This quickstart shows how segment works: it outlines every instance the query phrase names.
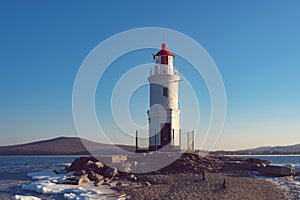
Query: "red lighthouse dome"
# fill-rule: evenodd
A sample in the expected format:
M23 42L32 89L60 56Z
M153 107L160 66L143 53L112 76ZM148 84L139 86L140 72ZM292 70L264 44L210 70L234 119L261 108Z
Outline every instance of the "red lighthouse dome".
M162 43L161 47L162 49L154 55L157 56L172 56L174 58L175 57L171 52L167 50L167 44L166 43Z
M169 64L173 65L173 60L175 56L169 51L167 49L167 45L166 43L162 43L162 46L161 44L162 49L154 55L155 63L160 64L167 65L171 65Z

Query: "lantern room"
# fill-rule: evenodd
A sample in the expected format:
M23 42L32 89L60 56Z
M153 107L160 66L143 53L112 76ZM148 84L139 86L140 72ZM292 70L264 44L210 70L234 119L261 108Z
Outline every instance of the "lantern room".
M155 62L154 70L152 70L151 68L151 75L153 75L152 72L154 71L154 74L167 74L172 75L177 74L177 70L174 70L173 61L173 60L175 57L171 52L167 50L167 44L165 43L164 42L161 46L162 49L153 56L154 58L154 64Z
M167 46L166 43L163 43L161 46L162 49L160 51L155 54L155 63L158 64L162 64L169 65L173 66L173 60L175 56L170 52L167 50Z

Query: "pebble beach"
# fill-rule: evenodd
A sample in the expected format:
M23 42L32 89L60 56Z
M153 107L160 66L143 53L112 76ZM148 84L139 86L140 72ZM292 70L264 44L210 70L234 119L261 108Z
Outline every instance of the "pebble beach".
M244 199L278 200L289 199L283 190L279 189L278 186L271 182L264 180L255 178L247 177L241 174L237 175L220 173L206 173L204 181L201 174L187 173L182 173L178 174L166 174L144 175L139 176L139 178L153 183L150 187L146 187L142 186L138 187L134 185L129 185L125 187L115 188L121 194L126 194L128 198L133 200L148 199L188 199L192 200L197 199L225 199L229 200ZM225 188L223 187L224 179L226 183Z

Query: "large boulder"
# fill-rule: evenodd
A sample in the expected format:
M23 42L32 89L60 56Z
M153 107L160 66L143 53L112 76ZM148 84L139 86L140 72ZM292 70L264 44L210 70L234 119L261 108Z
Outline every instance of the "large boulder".
M66 172L75 171L85 170L87 166L91 165L93 163L97 162L97 159L93 157L78 157L80 158L76 158L72 163L66 170L68 171Z
M102 180L104 177L101 175L92 171L89 171L88 173L88 177L91 181Z
M73 174L73 176L81 176L86 174L86 171L84 170L78 170L80 171L75 171Z
M264 165L269 165L273 163L269 160L265 160L256 158L247 158L246 161L247 162L255 164Z
M106 166L102 163L98 161L94 163L89 163L91 164L87 163L85 170L86 169L88 173L91 171L92 171L97 174L103 174L105 170L108 167Z
M114 177L118 174L118 170L115 168L108 168L104 171L103 175L105 179L106 178L112 179Z
M290 168L291 167L281 166L277 166L269 165L265 166L263 165L259 167L258 171L264 175L271 176L290 176L294 174L294 169Z

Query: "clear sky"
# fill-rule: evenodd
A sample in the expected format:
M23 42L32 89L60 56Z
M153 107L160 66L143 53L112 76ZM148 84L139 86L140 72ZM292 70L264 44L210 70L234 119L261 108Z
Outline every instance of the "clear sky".
M240 149L265 145L283 145L300 143L300 22L300 1L295 0L285 1L280 0L218 1L71 1L18 1L0 0L0 120L0 145L14 144L62 136L77 136L72 116L72 90L76 74L83 60L94 47L110 36L129 29L148 26L170 28L181 32L193 38L203 46L216 63L222 76L227 94L227 117L222 136L214 149ZM142 123L148 122L145 113L147 109L148 101L141 101L143 96L147 97L147 86L136 92L133 102L143 102L136 106L143 114L136 113L131 104L132 117ZM120 58L114 64L132 63L133 56L138 56L146 62L151 62L151 52L155 53L155 50L147 50ZM184 61L179 60L179 69L189 78L189 72L183 70ZM112 76L117 71L112 67L113 72L107 72L107 77ZM98 113L98 118L105 117L107 113ZM108 82L107 87L112 87L114 81Z

